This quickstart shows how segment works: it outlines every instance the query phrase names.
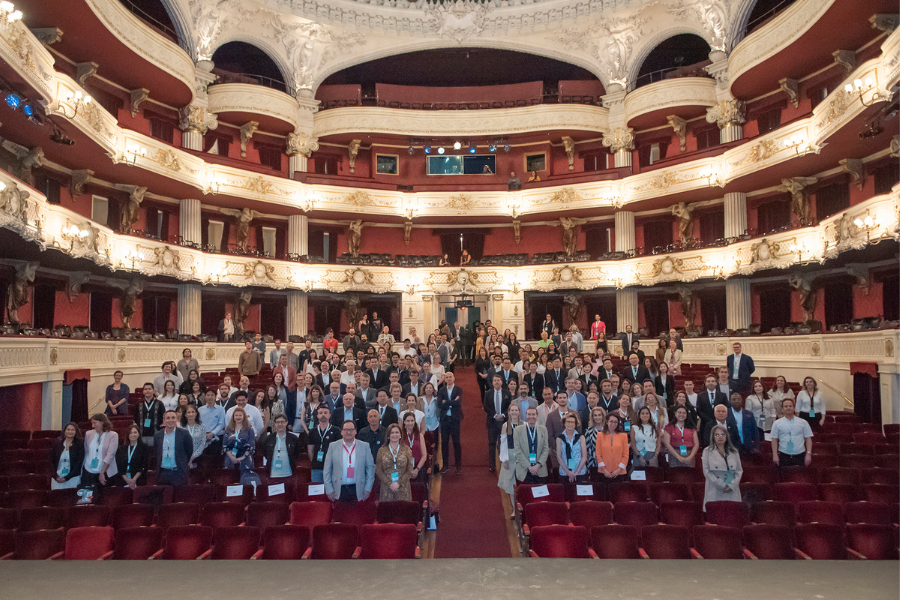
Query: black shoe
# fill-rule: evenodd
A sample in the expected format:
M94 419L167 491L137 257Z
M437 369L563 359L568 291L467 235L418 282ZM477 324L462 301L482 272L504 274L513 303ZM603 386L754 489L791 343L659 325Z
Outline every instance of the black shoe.
M456 472L455 470L456 475L461 475L462 473L461 468L456 468Z
M495 467L490 467L489 470L490 473L494 473L496 471Z
M449 467L443 467L439 472L439 474L445 474L449 472Z

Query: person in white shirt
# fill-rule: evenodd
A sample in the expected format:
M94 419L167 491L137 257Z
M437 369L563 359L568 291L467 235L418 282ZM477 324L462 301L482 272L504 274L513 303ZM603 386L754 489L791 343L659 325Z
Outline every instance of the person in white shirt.
M346 386L351 383L355 383L356 365L355 361L349 359L346 363L347 370L341 375L340 379L340 383Z
M164 382L164 393L158 398L160 402L162 402L166 410L174 410L178 403L178 396L174 380L169 379Z
M761 381L757 379L751 386L751 392L746 398L744 404L744 408L751 411L758 428L762 431L767 431L771 429L766 429L767 416L765 407L767 403L772 401L766 399L764 387Z
M812 377L805 377L803 383L803 389L797 394L796 401L796 413L802 419L808 422L813 431L821 431L825 418L826 411L824 401L821 394L818 390L816 380Z
M579 353L583 352L583 337L578 328L577 325L573 324L570 329L572 336L571 340L577 349Z
M170 380L174 382L175 388L177 390L183 381L180 375L175 371L175 365L174 361L167 361L162 364L162 372L154 381L153 385L158 395L163 395L165 388L165 383Z
M404 415L410 411L414 414L416 423L420 432L426 432L425 415L424 411L419 409L419 407L424 408L424 403L414 394L407 394L405 402L405 408L399 412L398 418L400 423L403 423Z
M697 395L694 390L694 382L691 380L684 380L684 390L687 397L688 401L692 406L696 407L697 401Z
M406 338L403 342L403 348L399 349L397 352L400 358L404 358L408 356L412 358L416 358L418 353L417 353L416 349L411 346L411 342L410 338Z
M813 433L808 422L795 416L795 404L793 399L784 399L782 405L783 417L779 419L773 424L771 432L772 458L775 465L783 467L794 466L810 466L812 458L812 443Z
M230 423L236 407L242 408L246 414L254 431L254 434L258 437L265 429L262 415L257 407L248 403L248 397L247 393L243 391L239 391L235 397L236 406L229 409L226 413L226 423Z
M719 391L725 394L726 398L730 398L730 392L729 373L727 367L719 367L718 372L718 376L717 387Z

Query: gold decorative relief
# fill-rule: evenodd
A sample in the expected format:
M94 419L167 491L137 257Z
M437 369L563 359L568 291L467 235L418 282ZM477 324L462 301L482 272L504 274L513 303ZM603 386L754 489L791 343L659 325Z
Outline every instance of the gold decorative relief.
M473 197L469 194L460 194L451 196L445 206L447 208L459 210L471 210L473 203Z
M894 355L894 345L892 340L886 340L885 343L885 356L888 357L893 357Z
M753 164L769 158L775 155L779 150L778 144L773 140L766 140L752 146L749 155L742 160L731 164L735 165L735 166L749 163Z
M56 348L52 348L50 351L49 356L50 364L52 365L56 365L58 361L58 352Z
M661 275L670 275L674 273L681 273L684 263L684 259L674 259L670 256L666 256L653 262L651 273L652 278Z
M266 180L261 176L254 178L248 178L245 182L243 188L260 194L270 194L274 192L274 187L272 183Z
M672 171L668 171L655 176L648 182L643 185L637 187L635 191L651 191L664 190L670 187L681 183L685 181L685 178L677 172Z
M717 343L716 346L716 355L719 356L725 356L726 352L726 345L723 343Z
M820 356L820 344L817 342L812 342L811 346L811 350L812 356Z
M118 362L125 362L126 358L126 352L124 348L120 348L117 355L118 359Z
M366 206L370 206L374 204L374 199L369 193L362 190L358 190L344 196L343 202L349 204L360 207Z
M206 353L206 360L214 360L215 358L216 353L215 352L215 348L209 347L211 348L207 348Z
M180 161L176 154L171 150L157 149L154 159L155 161L165 168L175 171L180 172L182 168Z

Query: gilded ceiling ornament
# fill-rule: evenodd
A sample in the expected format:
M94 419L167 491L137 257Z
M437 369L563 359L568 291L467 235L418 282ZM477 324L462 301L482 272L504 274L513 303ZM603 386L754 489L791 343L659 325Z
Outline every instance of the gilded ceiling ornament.
M682 269L684 263L683 259L674 259L670 256L667 256L654 261L651 267L651 277L656 277L660 275L671 275L675 273L682 273Z
M772 140L765 140L752 146L748 155L742 160L732 163L736 166L749 163L752 164L765 160L775 155L780 149L778 144Z
M244 275L247 279L258 280L263 280L274 281L272 275L275 271L275 267L262 261L253 261L255 262L241 263L244 270Z
M361 207L365 207L374 205L374 198L367 192L363 190L357 190L349 194L348 194L343 197L343 203Z
M604 20L585 29L575 28L562 29L549 39L565 48L581 50L587 50L600 64L610 83L619 85L624 89L627 85L627 73L630 59L633 48L643 33L642 27L650 21L649 17L641 17L639 13L630 17ZM657 2L649 2L641 10L652 7Z
M668 7L668 11L674 16L676 21L683 21L689 19L700 25L706 34L706 40L713 51L724 52L729 51L730 41L727 36L727 31L730 20L730 3L726 0L700 0L689 4L682 0Z
M760 242L754 243L751 247L751 257L750 264L758 263L767 261L776 257L780 250L779 243L775 242L771 242L764 237Z
M581 269L574 268L568 265L563 265L565 266L552 268L551 283L572 283L570 282L581 283L583 274Z
M156 257L155 266L161 270L168 272L172 272L176 270L180 270L180 253L176 250L171 249L168 245L161 248L159 247L154 248L153 251Z
M586 198L581 195L579 191L571 187L565 187L546 197L543 201L537 204L548 205L554 205L559 208L567 208L572 204L584 201Z
M344 283L345 283L357 286L368 285L374 285L374 274L367 269L358 267L355 269L348 269L344 271L345 276Z

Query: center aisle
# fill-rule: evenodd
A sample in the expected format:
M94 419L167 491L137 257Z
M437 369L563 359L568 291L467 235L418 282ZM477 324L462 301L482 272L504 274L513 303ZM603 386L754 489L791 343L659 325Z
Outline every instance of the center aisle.
M498 557L509 558L511 554L507 531L507 516L501 500L502 491L497 486L497 473L488 472L487 453L487 438L485 418L474 369L469 367L456 369L456 384L463 388L463 419L461 424L462 466L462 475L455 475L452 444L450 451L450 470L442 476L439 503L440 524L437 531L434 558L465 558Z

